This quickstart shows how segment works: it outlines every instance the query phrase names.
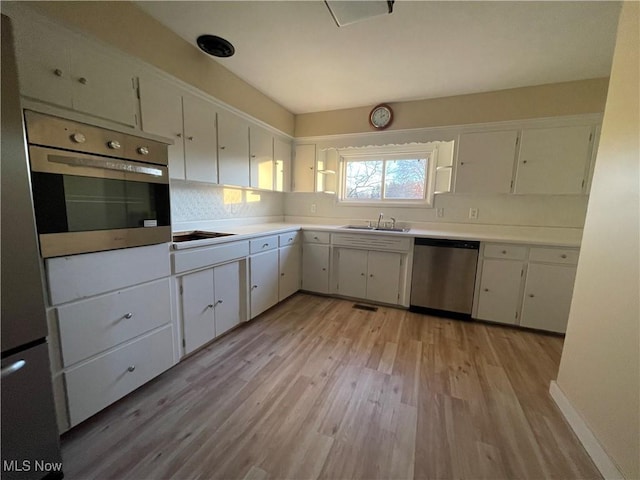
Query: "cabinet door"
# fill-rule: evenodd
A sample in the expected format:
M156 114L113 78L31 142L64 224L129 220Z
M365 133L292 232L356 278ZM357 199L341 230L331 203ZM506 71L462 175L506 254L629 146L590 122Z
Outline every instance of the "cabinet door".
M279 248L279 270L280 274L279 281L279 301L282 301L296 292L300 289L301 279L301 250L300 245L293 245Z
M91 45L86 45L76 42L70 52L71 76L73 104L74 109L130 126L137 126L137 100L133 81L135 73L128 63L99 51Z
M222 111L218 113L218 153L219 183L227 185L242 186L250 187L249 156L249 142L248 123L239 117L229 112Z
M358 298L367 298L367 268L368 252L365 250L361 250L344 248L336 249L337 259L337 292L341 295Z
M186 180L214 183L218 181L217 161L216 118L216 111L212 103L189 94L185 93L183 97L184 127L184 139L186 174Z
M571 127L536 129L527 129L523 130L517 166L515 193L526 194L582 194L587 170L591 144L592 126L576 126Z
M512 131L485 132L461 134L458 150L458 158L455 189L456 193L510 193L516 152L517 130Z
M500 323L517 324L517 314L520 301L522 278L525 263L518 261L484 259L483 264L480 285L479 298L476 318Z
M184 344L185 354L191 353L215 337L214 308L213 309L214 279L212 269L208 269L182 276L182 309Z
M25 96L68 108L72 108L71 80L72 76L70 71L69 54L71 39L66 35L54 29L40 23L34 24L15 19L13 23L19 79L20 93Z
M291 188L291 144L278 138L274 138L274 190L282 192L289 192Z
M320 293L329 293L329 257L330 245L310 244L305 243L303 246L302 285L303 290Z
M249 126L250 135L249 139L250 145L250 187L273 190L274 172L273 149L273 136L267 131L255 126Z
M367 285L366 298L378 302L392 304L398 304L399 300L399 294L400 274L402 262L402 254L392 252L388 252L368 251L367 278Z
M254 318L278 302L278 280L279 276L278 271L278 250L272 250L250 257L250 271L251 287L250 292L251 318Z
M241 288L240 277L240 266L239 262L230 263L213 268L214 291L215 336L219 336L239 324L242 320L240 316L241 308L240 302L241 300L240 292Z
M576 271L576 266L539 264L531 263L528 267L522 313L521 326L563 333L565 333L571 302Z
M316 152L316 146L312 144L310 145L296 145L295 147L293 175L294 173L293 188L294 192L315 192L315 174Z
M170 178L185 180L185 164L183 134L183 120L182 93L179 88L164 80L140 78L140 103L142 119L142 129L146 132L164 136L174 140L174 144L168 146L168 161Z

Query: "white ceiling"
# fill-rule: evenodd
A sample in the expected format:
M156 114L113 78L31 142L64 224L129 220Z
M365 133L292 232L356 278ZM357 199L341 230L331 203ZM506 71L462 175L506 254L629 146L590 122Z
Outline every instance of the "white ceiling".
M364 106L379 103L431 98L598 77L609 76L620 4L616 2L569 1L533 2L441 2L400 0L395 3L393 12L338 29L324 1L139 1L137 5L191 43L201 34L218 35L232 42L237 50L235 56L217 61L294 114Z

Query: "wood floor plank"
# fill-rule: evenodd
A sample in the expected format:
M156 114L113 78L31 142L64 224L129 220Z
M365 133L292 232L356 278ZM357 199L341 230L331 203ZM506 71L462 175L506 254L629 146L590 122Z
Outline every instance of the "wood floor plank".
M353 302L299 293L190 356L177 366L62 436L65 479L206 479L217 478L254 480L283 479L507 479L518 478L597 479L601 477L548 395L549 382L556 377L562 349L562 338L488 324L451 320L380 306L376 312L353 309Z

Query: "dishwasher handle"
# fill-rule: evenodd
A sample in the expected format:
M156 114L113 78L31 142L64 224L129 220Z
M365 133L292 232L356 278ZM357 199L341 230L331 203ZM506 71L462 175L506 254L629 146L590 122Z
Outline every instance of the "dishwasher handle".
M414 245L417 246L429 246L440 247L457 248L477 250L479 249L480 241L462 240L439 239L429 238L415 238Z

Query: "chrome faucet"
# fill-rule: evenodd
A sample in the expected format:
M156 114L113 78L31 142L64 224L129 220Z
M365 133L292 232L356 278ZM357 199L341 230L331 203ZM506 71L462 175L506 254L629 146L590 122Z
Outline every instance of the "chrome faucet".
M383 214L382 211L379 215L379 217L377 223L377 227L375 228L378 228L379 230L381 222L383 218Z
M392 224L391 228L394 229L395 229L396 225L396 219L394 217L390 217Z

